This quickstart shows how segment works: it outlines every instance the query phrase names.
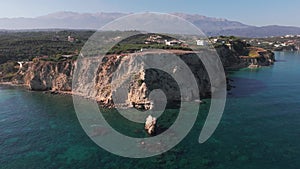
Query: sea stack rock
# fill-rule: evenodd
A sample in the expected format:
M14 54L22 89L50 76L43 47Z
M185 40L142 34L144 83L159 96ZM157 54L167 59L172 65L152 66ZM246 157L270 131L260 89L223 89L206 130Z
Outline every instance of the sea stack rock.
M151 116L150 114L146 119L145 128L145 129L149 135L153 135L155 132L156 122L156 118Z

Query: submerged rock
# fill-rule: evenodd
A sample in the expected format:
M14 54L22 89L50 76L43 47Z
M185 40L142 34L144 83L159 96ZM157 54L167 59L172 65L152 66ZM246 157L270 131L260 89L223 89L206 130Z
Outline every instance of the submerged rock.
M153 135L155 132L156 122L156 118L151 116L150 114L146 119L145 128L145 129L149 135Z

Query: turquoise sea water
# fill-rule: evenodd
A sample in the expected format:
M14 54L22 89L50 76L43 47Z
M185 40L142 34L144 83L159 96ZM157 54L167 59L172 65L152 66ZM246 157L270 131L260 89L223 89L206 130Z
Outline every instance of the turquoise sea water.
M273 66L253 70L245 69L231 73L232 84L237 87L229 92L225 110L222 120L212 138L203 144L198 144L198 139L209 104L204 104L201 108L196 124L186 138L178 145L168 152L155 157L143 159L131 159L116 156L102 149L90 140L81 127L75 114L71 96L53 95L27 91L21 88L5 86L0 86L0 168L10 169L45 168L70 168L131 169L135 168L148 169L172 168L185 169L203 169L300 169L300 53L283 53L276 53L277 63ZM130 125L124 127L124 131L144 135L143 131L136 131L137 126ZM114 120L115 126L125 126L122 121ZM115 112L107 112L110 119L114 119ZM167 110L171 113L177 110Z

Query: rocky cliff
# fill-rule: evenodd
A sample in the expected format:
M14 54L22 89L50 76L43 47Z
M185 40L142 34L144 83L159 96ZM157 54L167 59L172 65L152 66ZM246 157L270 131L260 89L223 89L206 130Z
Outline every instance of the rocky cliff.
M69 60L57 62L44 61L26 62L12 79L12 83L25 85L31 90L46 91L69 92L93 99L105 105L113 105L113 101L118 104L144 109L150 109L153 104L153 100L151 100L149 94L152 90L161 89L166 95L168 102L176 102L180 99L179 87L175 80L165 72L154 69L147 70L145 65L136 61L135 57L148 54L145 52L123 55L111 55L104 57L101 63L94 59L87 59L79 61L73 61ZM273 64L274 60L274 54L269 51L258 52L259 56L251 57L240 57L250 52L247 48L239 49L234 47L230 49L228 46L224 45L216 49L224 66L225 70L233 68L238 68L250 66L250 65L265 66ZM211 88L207 72L203 64L199 58L195 53L188 51L175 51L176 55L186 63L196 78L199 88L199 93L201 97L209 97ZM121 101L114 101L113 94L118 90L124 90L120 97L124 99ZM186 96L186 100L193 100L195 93L191 93ZM159 58L169 56L165 52L155 55ZM74 85L72 89L72 81L76 73ZM158 65L159 59L154 59ZM174 71L177 71L177 67L173 67ZM77 66L77 72L73 72Z
M15 84L19 84L23 85L27 87L31 90L40 91L63 91L70 92L72 89L72 79L74 64L76 64L72 61L55 62L45 61L36 61L34 62L28 62L24 64L23 65L17 73L15 77L12 78L12 83Z

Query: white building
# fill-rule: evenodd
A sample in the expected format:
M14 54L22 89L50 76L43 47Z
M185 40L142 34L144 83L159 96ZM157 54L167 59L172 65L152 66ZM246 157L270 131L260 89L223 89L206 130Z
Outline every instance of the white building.
M182 44L182 42L177 40L173 40L171 41L165 40L165 45L170 46L178 45Z
M197 47L198 46L206 46L207 44L208 43L204 40L196 40Z
M74 42L75 40L75 38L70 36L69 35L67 40L70 42Z

